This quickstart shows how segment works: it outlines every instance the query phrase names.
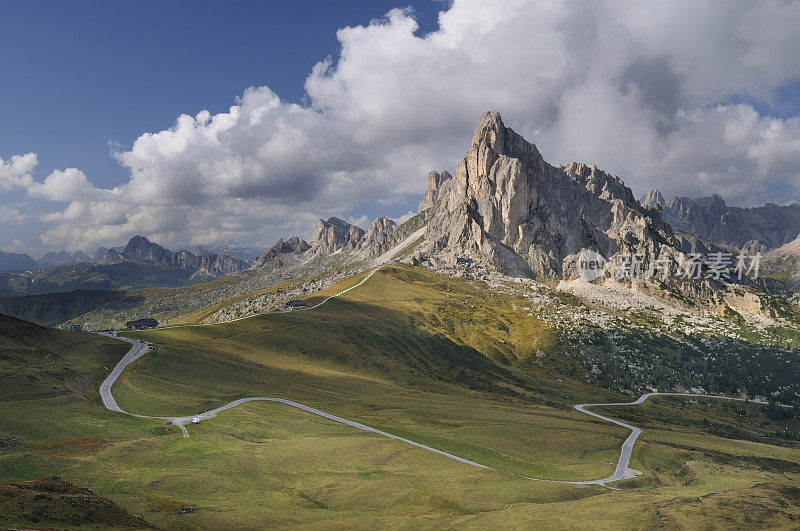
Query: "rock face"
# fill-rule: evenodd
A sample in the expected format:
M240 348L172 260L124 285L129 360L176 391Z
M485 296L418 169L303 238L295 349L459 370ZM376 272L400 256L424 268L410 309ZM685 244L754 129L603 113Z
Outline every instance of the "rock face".
M426 232L427 245L423 250L436 260L448 262L466 258L480 261L504 273L560 278L575 275L577 253L589 247L607 257L621 251L660 255L664 251L675 255L680 244L657 211L643 207L619 178L588 165L576 163L555 167L545 162L537 148L505 125L497 112L492 111L481 114L469 149L458 165L454 178L444 184Z
M676 229L694 234L721 244L742 248L767 250L780 247L794 240L800 233L800 205L796 204L781 206L771 203L755 208L731 207L718 195L696 199L685 197L677 197L666 203L659 190L652 190L643 199L657 197L663 211L663 218Z
M783 279L787 285L796 291L800 288L800 236L798 238L776 249L768 251L763 257L761 264L762 271Z
M366 232L363 239L360 243L359 247L363 248L378 247L383 245L396 228L397 224L391 219L382 216L377 218L376 218Z
M204 275L214 277L223 276L249 268L247 262L227 255L207 254L199 256L184 250L173 252L140 236L133 236L120 254L112 249L108 251L99 264L104 265L116 264L128 261L143 263L157 266L163 269L181 269L192 271L194 275Z
M651 190L639 200L643 206L650 207L663 206L665 202L664 198L660 190Z
M361 241L365 234L364 230L336 217L331 217L326 221L320 219L317 224L308 242L314 254L333 254L339 252L356 250L360 245Z
M446 171L439 172L431 171L428 176L426 190L423 198L418 207L418 212L424 211L434 206L439 195L439 191L444 184L452 178L452 175Z
M126 261L125 257L114 249L109 249L101 259L97 263L100 265L109 265L122 263Z
M333 216L326 221L319 220L309 240L310 249L309 253L314 256L339 254L339 253L356 255L358 252L366 256L382 251L383 246L396 229L397 224L391 219L382 216L375 219L367 231Z
M294 236L285 241L281 238L269 249L262 254L253 264L253 269L263 269L269 267L282 265L274 261L282 255L293 254L300 254L304 253L310 249L310 245L306 241Z
M195 275L204 275L212 277L219 277L228 275L249 268L249 264L246 261L223 254L209 254L198 257L187 251L179 251L185 258L186 269L192 269L192 264L197 263Z

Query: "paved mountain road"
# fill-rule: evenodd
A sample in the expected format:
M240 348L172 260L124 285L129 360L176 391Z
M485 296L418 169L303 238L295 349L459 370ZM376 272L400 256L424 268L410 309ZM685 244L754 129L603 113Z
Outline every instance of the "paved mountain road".
M107 409L136 417L171 421L181 429L185 438L189 436L185 426L195 419L206 420L221 412L245 403L255 401L275 402L290 406L336 422L392 439L435 453L464 464L485 469L492 468L459 456L340 417L291 400L273 397L253 397L238 399L218 408L198 414L187 416L166 417L141 415L124 411L115 401L111 392L112 386L125 368L148 352L150 348L147 344L133 339L119 337L115 335L104 334L133 344L131 348L100 386L100 392L103 403ZM744 401L745 399L714 395L652 392L644 394L636 401L625 403L607 403L579 404L574 406L576 410L601 420L615 424L632 431L622 444L620 455L614 473L608 477L594 480L578 481L549 480L539 478L523 477L526 479L580 485L601 485L636 476L640 473L628 467L635 442L642 432L640 428L593 412L586 409L593 407L621 407L641 404L653 396L671 396L693 398L712 398L737 401ZM330 300L361 286L381 267L371 271L365 278L355 285L325 299L307 310L318 308ZM177 325L181 326L206 326L204 325ZM759 401L750 401L756 403L766 403Z
M611 407L640 405L653 396L669 396L689 398L710 398L734 401L746 401L742 398L736 398L717 395L682 393L664 393L653 392L644 394L636 401L625 403L607 403L579 404L574 406L576 410L604 421L610 422L631 430L631 433L622 444L620 456L614 474L606 478L585 481L569 482L575 484L604 484L639 475L638 471L634 471L628 467L634 445L642 431L640 428L599 414L588 410L589 407ZM766 402L755 400L749 400L753 403L766 404Z
M125 341L132 344L131 349L114 368L107 378L103 382L100 387L100 393L103 404L109 410L123 413L127 413L120 408L114 399L111 392L111 387L122 372L128 365L142 356L149 351L149 345L132 339L124 338L109 334L101 334Z

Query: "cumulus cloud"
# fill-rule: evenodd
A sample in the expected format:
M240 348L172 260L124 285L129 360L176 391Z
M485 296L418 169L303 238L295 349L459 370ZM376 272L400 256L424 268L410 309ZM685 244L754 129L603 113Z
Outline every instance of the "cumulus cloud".
M30 153L23 155L14 155L7 161L0 157L0 191L9 191L15 188L30 186L33 181L31 174L39 162L36 153Z
M48 176L43 183L31 182L26 186L31 197L41 198L54 201L86 202L113 198L117 193L113 190L105 190L96 188L90 184L86 175L81 171L75 168L69 168L65 170L55 170Z
M336 33L341 47L338 61L326 59L313 66L305 83L308 105L285 103L269 87L250 87L227 112L180 115L171 129L139 136L128 150L116 148L114 156L131 174L128 182L113 190L99 190L76 168L53 172L42 184L30 182L35 154L0 161L0 188L25 187L31 196L69 203L63 210L46 216L52 226L42 240L86 248L143 232L166 243L205 243L218 239L264 242L289 233L307 233L317 218L339 213L358 219L362 205L381 204L397 215L419 200L430 168L453 168L467 147L476 118L484 109L498 109L507 123L539 146L545 158L557 164L580 159L620 175L638 193L660 186L667 195L722 193L731 203L750 204L773 199L776 184L800 197L800 123L798 117L771 117L756 110L779 107L778 90L800 78L800 2L688 1L592 2L513 0L457 0L439 16L438 30L421 36L412 11L397 9L366 26L343 28Z

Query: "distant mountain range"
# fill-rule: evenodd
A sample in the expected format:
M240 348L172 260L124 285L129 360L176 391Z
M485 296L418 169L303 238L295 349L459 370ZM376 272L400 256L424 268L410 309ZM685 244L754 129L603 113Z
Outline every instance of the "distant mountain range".
M376 256L386 250L389 244L396 241L397 222L382 216L375 219L366 231L361 228L337 217L331 217L326 220L319 219L308 241L303 240L295 236L285 241L281 238L268 250L263 253L253 264L253 269L270 269L287 265L287 260L296 263L307 263L315 259L337 258L345 262L352 262Z
M196 255L188 251L184 250L173 252L140 236L134 236L120 253L110 248L98 263L100 265L107 265L122 264L130 262L156 266L165 270L184 270L192 273L192 277L196 276L217 277L223 276L249 268L249 264L244 260L225 255L211 254Z
M226 241L222 241L213 244L205 245L199 245L195 246L194 254L198 255L215 254L222 255L222 254L248 261L253 261L263 254L266 250L266 246L252 245L242 245Z
M416 215L400 225L386 217L378 217L365 229L335 216L319 220L306 241L297 236L282 238L251 261L199 247L197 254L186 250L172 251L141 236L135 236L122 248L106 249L96 262L60 266L41 271L0 272L0 297L36 295L77 290L104 290L186 286L231 275L223 284L231 286L225 296L245 296L287 279L315 279L314 288L324 287L324 281L346 276L387 261L402 260L453 275L487 279L491 271L555 283L580 278L580 255L589 249L607 258L623 255L642 257L641 269L646 272L651 264L661 263L658 279L628 279L628 286L686 301L699 296L712 301L731 285L714 278L686 279L677 274L687 252L761 250L766 254L764 271L773 275L757 287L779 292L773 283L800 277L800 204L783 207L771 204L756 208L728 207L719 195L700 199L676 198L668 203L657 189L638 200L620 178L591 165L575 162L556 167L544 160L537 147L505 125L497 111L482 113L468 148L452 175L446 171L432 171L427 178L427 187ZM261 295L240 301L231 316L269 307ZM11 310L20 315L28 301L7 301ZM59 253L50 259L68 261L86 257ZM254 254L260 249L239 247L239 251ZM36 300L37 307L47 307L47 301ZM8 259L26 263L18 254Z
M652 190L639 200L646 207L661 207L663 218L675 229L689 233L714 242L739 248L745 248L764 251L778 248L796 239L800 233L800 205L796 204L782 206L771 203L758 207L751 208L728 206L722 197L715 194L709 197L694 199L686 197L677 197L667 202L659 190Z
M439 269L465 270L472 263L507 274L554 280L577 278L579 253L588 248L608 258L618 254L641 255L645 271L651 260L667 263L676 270L684 252L736 249L769 252L780 248L765 259L770 272L791 267L788 276L800 278L800 242L794 242L800 232L800 205L779 206L771 203L757 208L728 207L720 196L696 199L679 197L667 202L660 191L654 190L638 200L620 178L581 162L555 167L544 160L537 147L505 125L498 112L490 111L480 116L470 146L452 175L446 171L431 171L417 216L401 225L386 217L377 217L366 230L337 217L319 220L307 241L296 236L279 240L267 250L224 243L219 245L256 258L251 261L206 249L172 251L141 236L135 236L122 248L101 248L92 256L79 252L47 253L38 263L26 255L0 252L0 267L18 271L0 271L0 296L34 295L79 290L186 286L252 269L256 272L277 272L281 278L319 274L324 271L362 268L415 233L410 261ZM684 290L683 282L662 275L668 289ZM689 289L693 294L710 286L704 284ZM45 264L52 267L34 272Z
M41 270L32 269L0 271L0 296L33 295L80 290L114 289L159 286L170 287L182 286L210 280L249 268L250 264L244 260L226 255L212 254L197 255L185 250L173 252L140 236L134 236L121 251L102 248L97 251L105 253L97 262L68 263ZM75 261L77 253L72 255L62 252L54 255L56 260L63 262ZM22 256L17 255L13 258L20 263L30 263Z
M75 251L73 254L63 250L59 252L48 252L37 260L34 259L27 254L10 253L0 250L0 270L39 270L62 266L66 266L85 263L92 263L97 261L103 257L107 250L105 247L100 247L94 254L89 255L81 251Z
M14 271L31 270L41 270L58 267L101 262L110 248L100 246L94 253L88 254L79 250L71 253L64 250L57 252L49 252L37 259L32 258L29 254L8 252L0 249L0 270ZM223 255L244 261L252 262L264 253L265 248L253 245L239 245L224 241L208 246L195 246L195 250L192 254L196 256L215 255L221 256ZM111 248L118 253L123 253L124 246ZM204 269L205 265L199 268Z
M22 254L7 252L0 249L0 270L34 270L39 268L37 262L27 254Z

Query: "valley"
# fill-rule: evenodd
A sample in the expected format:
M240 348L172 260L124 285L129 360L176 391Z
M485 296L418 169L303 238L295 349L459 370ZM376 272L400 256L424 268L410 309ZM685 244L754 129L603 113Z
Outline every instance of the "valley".
M636 417L636 424L645 428L630 465L644 473L613 488L524 481L520 476L571 481L606 476L613 471L626 430L592 419L570 407L574 402L619 401L619 396L542 369L510 367L490 361L472 347L500 324L475 315L473 338L455 344L431 334L432 327L449 327L419 309L469 297L470 305L451 304L450 316L458 306L484 306L484 316L497 315L501 301L489 291L476 290L469 279L452 279L397 266L377 271L369 281L314 310L260 316L234 323L131 333L154 344L155 349L132 364L114 385L115 397L124 409L146 414L192 415L244 396L285 396L312 407L491 466L494 470L477 469L403 443L334 423L280 404L246 403L189 427L191 438L181 438L178 427L154 420L136 419L104 410L98 397L77 409L73 399L26 400L22 408L6 401L0 411L6 431L28 434L0 455L0 475L17 479L36 477L46 470L90 488L157 526L194 525L324 525L528 525L545 515L566 526L591 521L590 512L613 501L613 512L642 525L683 520L675 504L692 509L698 518L723 518L774 525L791 522L793 511L774 505L794 496L791 486L800 473L800 448L770 442L757 434L766 418L753 403L748 415L736 417L740 440L719 437L694 414L682 414L685 426L674 426L675 410L699 408L667 397L639 406L664 412ZM502 313L499 322L511 327L495 339L497 347L548 349L541 334L523 336L522 312ZM68 445L75 438L95 437L106 442L102 449L75 454L46 450L55 444ZM724 407L708 404L699 411L713 427L727 422ZM346 281L308 299L319 302L359 282ZM616 418L625 412L597 408L599 412ZM35 435L23 426L33 421L39 426ZM653 423L650 418L666 419L668 429ZM122 342L99 338L120 345L119 358L128 347ZM171 480L174 469L181 469L182 481ZM728 505L732 496L744 505ZM309 337L310 328L324 333Z

